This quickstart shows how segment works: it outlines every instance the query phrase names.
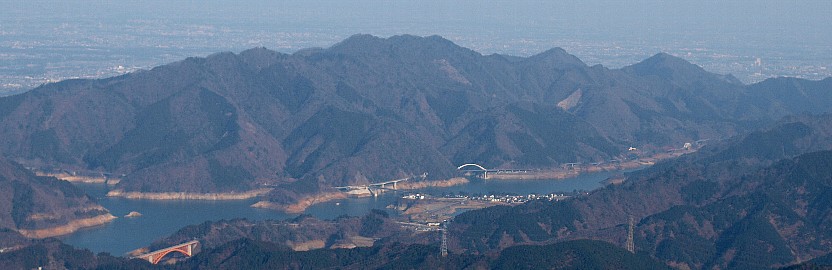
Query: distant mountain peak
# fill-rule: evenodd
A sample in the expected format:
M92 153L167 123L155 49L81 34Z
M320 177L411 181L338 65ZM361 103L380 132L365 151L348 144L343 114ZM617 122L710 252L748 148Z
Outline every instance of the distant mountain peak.
M265 47L257 47L249 49L248 49L241 52L240 53L239 55L244 56L251 57L267 55L276 55L280 53L278 53L269 49Z
M339 42L324 50L323 51L346 54L358 54L365 53L368 51L376 51L383 46L384 40L382 38L367 34L355 34Z
M422 36L418 36L405 34L406 35L400 35L392 36L386 40L393 42L413 42L433 44L441 44L457 46L456 44L449 40L439 35Z
M339 42L332 46L332 47L336 47L348 45L365 43L370 42L379 42L383 40L383 38L368 34L355 34Z
M693 64L682 58L668 54L669 53L660 52L642 61L642 63L662 63L676 65L689 65L693 66Z
M556 47L530 57L529 59L532 60L542 61L553 66L562 68L572 66L584 67L587 65L577 57L567 52L563 49L559 47Z
M274 51L270 50L264 47L258 47L250 49L241 52L239 56L243 61L259 69L266 67L272 64L279 59L287 55Z
M424 37L411 35L398 35L387 38L383 38L366 34L356 34L334 45L327 50L327 52L355 55L363 55L382 52L386 53L393 52L405 53L406 54L418 52L425 56L429 56L423 54L445 54L452 52L477 53L469 49L459 46L453 42L437 35L428 36Z
M657 75L661 77L670 78L674 76L690 76L692 75L711 74L700 67L687 61L687 60L663 52L657 54L638 63L624 68L624 70L634 71L636 74L643 75Z

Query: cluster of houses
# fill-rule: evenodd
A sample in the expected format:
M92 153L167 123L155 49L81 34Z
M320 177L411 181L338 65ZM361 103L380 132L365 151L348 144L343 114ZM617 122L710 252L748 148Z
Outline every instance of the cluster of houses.
M524 203L533 200L539 200L558 201L566 199L570 197L569 195L552 193L553 194L541 195L534 194L522 195L496 195L492 194L488 195L475 195L471 196L467 195L446 195L444 198L456 199L473 200L508 203ZM432 197L428 195L417 193L409 194L402 197L404 199L417 200L421 200Z
M553 194L541 195L534 194L522 195L490 195L474 196L467 199L474 200L479 200L495 202L512 203L524 203L533 200L539 200L558 201L566 199L570 197L570 196L563 194L559 194L551 193Z

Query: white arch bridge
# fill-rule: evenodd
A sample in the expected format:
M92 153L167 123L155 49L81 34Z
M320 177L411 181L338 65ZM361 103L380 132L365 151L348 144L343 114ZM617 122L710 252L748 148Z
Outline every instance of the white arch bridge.
M487 180L487 176L489 171L494 172L496 172L496 170L489 170L482 166L478 164L474 163L469 163L461 165L456 169L458 170L466 172L482 172L482 178ZM472 167L476 169L463 169L467 167Z
M525 173L529 171L524 169L488 169L481 165L474 163L467 163L457 167L457 170L465 172L482 172L482 179L488 179L488 173Z

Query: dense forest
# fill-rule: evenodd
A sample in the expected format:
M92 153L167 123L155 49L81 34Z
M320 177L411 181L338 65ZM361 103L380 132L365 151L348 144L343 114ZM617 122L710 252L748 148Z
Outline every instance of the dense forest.
M0 199L0 266L16 269L397 269L716 269L807 268L829 266L832 237L832 136L832 79L813 81L791 78L777 78L746 86L729 75L716 75L677 57L661 53L623 69L590 66L559 48L528 57L483 55L438 37L355 35L327 49L309 49L286 55L258 47L239 53L219 53L112 78L53 82L19 95L0 98ZM622 180L562 201L533 200L519 205L472 210L455 216L446 231L449 254L444 258L439 252L442 232L435 228L420 232L404 226L382 210L359 216L322 220L303 215L282 221L219 220L186 227L151 245L151 249L195 239L201 243L195 256L170 265L153 265L141 260L79 250L48 237L51 229L92 218L112 218L108 211L71 184L52 177L36 176L30 169L56 168L63 172L119 176L120 182L112 188L119 192L189 194L242 194L256 190L260 199L275 204L291 204L308 195L330 191L335 186L365 184L429 173L428 181L453 177L459 164L473 162L493 168L553 169L568 163L621 162L633 148L647 154L662 154L694 141L707 142L696 151L620 176ZM632 228L633 252L624 250Z
M117 191L146 193L183 192L191 194L274 191L266 199L274 203L292 203L307 194L325 191L330 187L383 181L427 174L429 179L449 179L461 163L477 163L490 168L552 169L567 163L595 163L626 158L630 146L651 154L682 146L686 142L721 139L753 130L786 115L829 112L831 78L820 82L783 77L745 86L733 77L710 73L682 59L661 53L620 70L588 65L559 47L528 57L483 55L438 36L420 37L406 35L383 38L357 34L326 49L308 49L287 55L262 48L189 59L143 71L106 79L66 81L44 85L25 93L0 99L0 154L34 168L61 168L76 172L109 173L122 176Z

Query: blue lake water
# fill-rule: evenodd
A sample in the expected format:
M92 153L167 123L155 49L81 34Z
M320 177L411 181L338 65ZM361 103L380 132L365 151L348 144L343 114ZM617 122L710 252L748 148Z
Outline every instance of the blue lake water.
M277 211L249 207L258 200L224 201L181 201L135 200L106 197L107 187L99 184L77 184L88 194L119 218L108 224L79 231L60 238L66 243L95 252L108 252L119 257L132 250L147 246L154 241L169 235L186 226L224 219L245 218L251 220L281 219L294 218L299 214L289 214ZM445 188L435 188L418 191L434 194L465 192L471 194L513 193L518 194L543 194L563 192L570 192L574 190L592 190L602 186L600 182L614 174L609 172L582 175L575 178L555 180L474 180L469 184ZM373 209L384 209L400 197L402 193L390 192L378 197L352 198L317 204L308 208L305 213L323 219L331 219L343 215L359 216L367 213ZM124 218L130 211L139 211L143 216L135 218Z

